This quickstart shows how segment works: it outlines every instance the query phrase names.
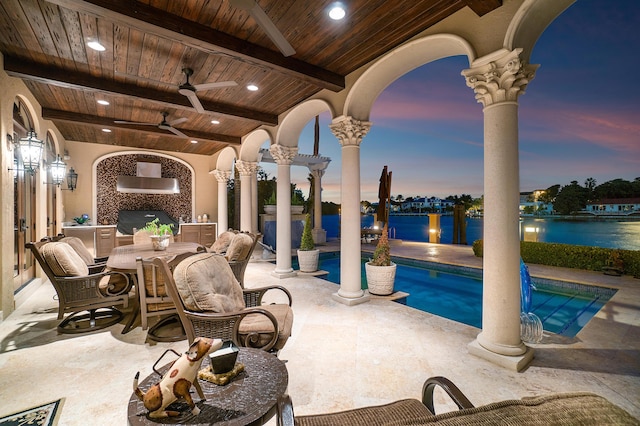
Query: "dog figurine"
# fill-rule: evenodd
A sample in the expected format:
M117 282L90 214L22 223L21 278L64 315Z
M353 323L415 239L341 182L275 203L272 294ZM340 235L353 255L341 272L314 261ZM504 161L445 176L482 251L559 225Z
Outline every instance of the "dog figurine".
M213 339L198 337L189 347L189 349L176 360L158 383L154 385L145 393L138 387L139 371L135 376L133 384L134 393L144 404L145 408L149 410L149 418L165 418L171 416L178 416L180 412L167 410L165 408L182 396L190 407L193 415L198 415L200 410L194 403L189 391L192 385L194 385L201 399L206 399L198 382L197 375L205 356L221 347L224 342L220 339Z

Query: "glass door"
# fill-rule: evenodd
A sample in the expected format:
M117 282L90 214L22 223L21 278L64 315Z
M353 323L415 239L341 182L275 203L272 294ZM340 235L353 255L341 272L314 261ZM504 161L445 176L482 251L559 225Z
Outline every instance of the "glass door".
M25 172L21 157L18 149L14 149L14 168L19 170L14 170L14 277L13 281L15 293L24 285L34 278L35 274L34 260L29 250L25 248L26 242L35 241L35 226L36 222L35 207L35 177ZM26 109L18 100L14 106L14 142L27 135L27 129L33 125Z

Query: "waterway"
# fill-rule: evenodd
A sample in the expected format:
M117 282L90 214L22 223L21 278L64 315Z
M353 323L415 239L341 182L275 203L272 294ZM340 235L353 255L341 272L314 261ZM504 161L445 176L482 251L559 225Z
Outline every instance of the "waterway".
M524 217L521 221L521 239L526 227L537 230L537 241L542 242L561 243L565 244L634 250L640 250L640 219L609 219L587 218L576 219L566 218L544 218ZM402 216L392 215L389 220L390 232L390 237L408 241L429 242L429 216ZM483 218L466 218L467 245L471 245L476 240L482 238ZM340 215L324 215L322 221L323 227L327 232L327 239L338 238ZM450 245L453 241L453 217L442 215L441 220L441 243ZM363 216L361 221L362 227L373 226L373 216Z

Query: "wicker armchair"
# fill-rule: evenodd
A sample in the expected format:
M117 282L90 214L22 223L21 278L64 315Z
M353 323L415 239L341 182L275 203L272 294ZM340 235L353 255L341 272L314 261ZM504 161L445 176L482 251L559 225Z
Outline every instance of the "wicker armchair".
M166 288L169 295L175 302L178 314L190 343L198 336L231 340L238 346L252 347L275 352L283 348L291 333L293 314L291 308L292 298L288 290L281 286L273 286L254 289L241 289L224 257L214 254L206 253L191 256L176 267L173 276L165 259L155 259L151 261L165 277ZM211 288L215 280L215 285L229 288L229 298L241 298L238 302L242 307L230 311L218 310L205 310L193 307L193 295L199 293L215 299L217 304L222 298L214 294ZM280 290L287 299L287 303L262 305L262 299L269 290ZM203 277L201 273L187 270L195 262L207 263L206 268L212 273L207 277ZM177 287L175 276L184 273L190 281L191 288ZM219 304L229 306L226 301Z
M295 417L291 399L288 395L280 397L277 404L277 426L328 426L337 425L360 426L445 425L450 426L463 425L490 426L501 424L517 426L542 425L637 425L639 421L624 410L598 395L584 392L553 394L515 400L500 401L477 407L471 403L455 384L443 377L432 377L423 384L422 402L416 399L405 399L382 405L366 407L333 413L301 416ZM458 407L458 411L448 412L436 415L433 402L433 394L436 387L441 387Z
M130 278L125 274L111 271L91 272L85 262L69 244L61 241L46 241L26 243L26 247L30 249L38 263L57 292L59 305L58 314L58 319L62 319L57 328L60 333L79 333L101 329L112 325L120 321L124 314L114 307L120 305L127 308L129 299L128 293L131 288ZM64 313L72 313L63 320Z
M173 300L169 295L166 288L165 275L158 272L156 265L148 261L144 263L142 257L136 258L137 270L137 278L138 286L137 291L139 299L141 318L141 325L143 330L149 329L148 336L151 340L160 341L176 341L186 339L184 332L171 336L162 336L159 331L165 325L174 321L179 321L175 304ZM177 255L159 256L167 261L170 271L174 269L177 264L194 253L188 252ZM166 316L150 328L149 328L148 319L154 316ZM204 246L200 249L205 250Z
M225 257L229 263L233 272L241 287L244 288L244 276L246 268L251 258L259 238L261 234L256 234L229 229L220 234L217 239L208 249L209 252L221 255Z
M241 287L244 288L244 277L247 266L250 261L260 235L251 233L239 232L233 238L225 254L225 256L233 272Z

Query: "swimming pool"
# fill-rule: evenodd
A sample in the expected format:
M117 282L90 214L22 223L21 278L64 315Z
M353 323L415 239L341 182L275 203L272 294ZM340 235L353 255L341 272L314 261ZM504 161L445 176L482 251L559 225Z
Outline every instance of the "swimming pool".
M396 273L395 290L409 293L408 297L399 301L408 306L469 325L481 328L482 310L482 281L481 270L410 259L393 258L398 265ZM543 324L544 330L573 338L616 292L615 289L596 287L545 279L532 280L538 289L533 292L532 312L538 316ZM329 273L319 277L337 284L340 279L340 260L338 252L320 254L319 269ZM362 289L366 288L364 264L368 257L362 256Z

